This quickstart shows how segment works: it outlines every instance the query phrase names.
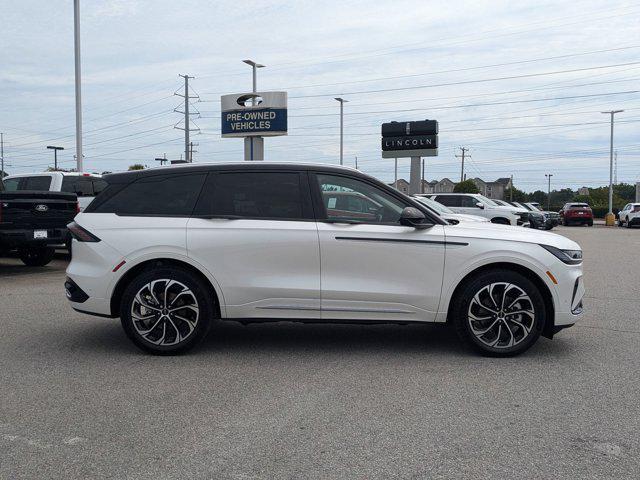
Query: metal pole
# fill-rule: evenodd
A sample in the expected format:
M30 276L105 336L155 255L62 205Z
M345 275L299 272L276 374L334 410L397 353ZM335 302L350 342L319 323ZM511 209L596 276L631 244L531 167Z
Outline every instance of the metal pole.
M398 189L397 188L398 174L398 160L399 159L395 158L394 177L394 188Z
M547 210L550 210L550 187L551 177L554 175L552 174L545 174L545 175L548 179L548 197L547 206Z
M0 180L4 177L5 173L4 168L4 161L3 140L3 133L0 133Z
M74 0L74 44L75 66L75 93L76 127L76 168L78 172L83 172L83 156L82 133L82 118L81 95L81 85L80 28L80 21L79 0Z
M614 116L616 113L620 113L625 110L611 110L613 111L602 112L610 115L610 171L608 203L608 215L613 215L613 155L613 149L614 127Z
M425 159L422 159L422 170L421 181L420 192L424 194L425 193L424 190L425 172Z
M409 194L411 195L415 194L420 193L420 157L411 157L410 171Z
M56 171L58 170L57 165L57 149L54 149L54 170Z
M343 165L343 103L344 102L340 101L340 165Z
M185 158L187 162L191 161L189 154L190 133L189 131L190 127L189 122L189 96L188 83L189 75L184 75L185 83L185 142Z
M511 175L510 190L510 200L512 203L513 199L513 175Z

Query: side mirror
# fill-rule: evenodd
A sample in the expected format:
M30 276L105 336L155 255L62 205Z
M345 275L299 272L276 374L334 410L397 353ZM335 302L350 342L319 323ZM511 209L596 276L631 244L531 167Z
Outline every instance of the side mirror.
M477 202L476 205L478 208L483 209L485 208L485 205L481 202Z
M414 207L405 207L402 212L400 218L400 224L404 226L412 227L418 229L424 229L433 226L429 223L426 223L426 218L423 212L418 209Z

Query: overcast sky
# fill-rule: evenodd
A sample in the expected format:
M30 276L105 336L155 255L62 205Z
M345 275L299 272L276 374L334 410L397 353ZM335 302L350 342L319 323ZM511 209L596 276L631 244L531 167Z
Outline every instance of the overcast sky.
M465 166L466 175L491 180L513 174L515 186L528 191L546 188L544 173L553 173L553 187L608 184L609 118L601 110L624 109L616 118L615 145L618 152L618 181L640 182L640 4L636 1L370 1L244 1L82 0L81 16L85 169L90 171L121 170L133 163L155 164L154 157L179 158L183 150L183 132L172 128L182 120L173 110L182 100L173 93L182 86L178 74L193 75L192 85L201 98L192 104L203 117L194 121L202 131L191 138L198 143L195 161L242 160L242 139L220 139L220 94L251 91L250 69L240 61L248 57L268 66L258 73L258 90L286 90L289 94L289 136L265 139L266 160L339 162L339 105L332 97L342 96L350 101L345 106L345 163L353 165L357 156L360 169L386 181L394 181L393 161L380 157L380 124L387 121L437 119L440 124L440 156L426 159L426 177L460 179L459 146L468 146L472 156ZM0 129L5 135L5 159L8 173L40 171L53 163L52 153L44 148L52 143L66 148L59 156L63 167L74 166L74 97L73 8L71 0L4 0L0 38ZM399 160L399 177L408 177L409 159Z

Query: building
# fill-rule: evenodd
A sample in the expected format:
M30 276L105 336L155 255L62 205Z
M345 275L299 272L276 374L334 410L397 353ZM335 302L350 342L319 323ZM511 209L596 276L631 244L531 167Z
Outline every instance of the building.
M582 187L578 189L578 195L585 196L589 196L590 192L588 187Z
M492 182L487 182L479 178L475 178L471 179L478 189L480 194L490 198L503 200L505 196L505 191L511 188L511 178L504 177ZM445 177L439 181L433 180L431 181L421 180L421 193L427 194L448 193L453 193L456 183ZM408 194L409 190L409 182L404 179L398 179L397 184L391 183L390 185L403 193Z
M446 177L441 180L435 183L433 187L433 193L452 193L456 184Z
M389 184L397 190L405 194L408 194L409 190L409 182L404 179L398 179L396 182Z

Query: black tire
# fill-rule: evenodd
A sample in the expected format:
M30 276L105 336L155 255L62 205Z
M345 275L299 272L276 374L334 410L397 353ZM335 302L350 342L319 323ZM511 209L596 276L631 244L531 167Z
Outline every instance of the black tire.
M627 216L625 222L627 228L631 228L631 223L630 225L629 219Z
M510 221L508 219L497 217L499 218L495 218L491 219L491 222L497 224L499 224L510 225Z
M624 225L623 221L621 220L623 219L618 219L618 227L623 227Z
M55 249L52 247L34 247L28 248L19 249L18 252L19 257L24 264L28 266L44 266L51 262L55 253Z
M451 319L459 337L465 343L476 351L485 356L504 357L519 355L531 347L538 339L543 331L546 320L546 313L544 301L541 293L534 283L521 274L510 270L496 269L483 272L469 279L458 291L452 300ZM493 322L500 329L496 333L495 338L510 338L502 334L502 325L509 325L509 329L505 328L506 333L511 332L511 338L515 341L517 336L517 343L511 346L490 346L473 333L469 315L471 303L475 302L471 311L478 305L474 297L478 295L487 295L488 287L493 284L498 284L492 292L499 294L500 284L509 284L516 287L502 287L507 294L506 298L510 300L521 290L528 296L528 300L523 300L515 304L512 308L532 309L532 315L519 315L518 321L526 325L529 330L517 326L516 321L497 320L498 314L486 320L487 323L476 323L476 325L486 328L487 324ZM489 334L496 332L495 327ZM490 310L485 310L487 315Z
M552 230L553 226L554 225L545 225L544 230L545 230L547 231Z
M590 220L587 224L588 227L592 227L593 225L593 220Z
M215 316L215 300L210 289L197 275L183 268L166 266L153 268L144 271L130 282L125 289L121 300L120 313L121 321L124 331L137 347L144 351L158 355L172 355L184 353L191 349L207 335ZM190 322L175 317L166 309L158 308L148 315L154 315L146 324L139 320L135 325L132 312L141 306L135 296L152 282L156 281L160 289L156 291L158 300L164 302L162 287L166 282L161 284L165 279L178 282L190 292L187 297L194 300L197 311L194 327ZM157 328L145 337L138 331L137 324L144 329L149 328L152 323L158 324ZM174 344L157 344L152 341L159 340L164 343L165 338L169 339L173 338ZM180 310L183 317L190 316L189 311L194 312L188 306L184 310ZM167 297L166 305L170 306L170 301L178 299L174 289L174 298L170 298L171 290ZM164 331L160 339L154 337L160 336L160 328L164 328L169 336L165 337ZM179 340L180 335L185 335L184 339ZM153 308L149 302L149 308Z

